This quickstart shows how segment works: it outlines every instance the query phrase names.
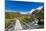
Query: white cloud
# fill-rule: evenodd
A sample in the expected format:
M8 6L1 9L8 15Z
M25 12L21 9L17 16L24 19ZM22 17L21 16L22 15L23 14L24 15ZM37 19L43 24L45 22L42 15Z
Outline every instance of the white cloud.
M36 10L34 9L31 10L26 12L20 12L20 14L30 14L34 11Z
M20 12L20 14L27 14L27 12Z
M15 12L17 11L11 10L5 10L5 12Z

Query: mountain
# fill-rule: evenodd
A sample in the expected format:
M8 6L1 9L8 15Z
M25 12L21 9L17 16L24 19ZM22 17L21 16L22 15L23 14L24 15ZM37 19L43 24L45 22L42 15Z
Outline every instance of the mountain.
M40 12L44 13L44 7L41 7L37 8L34 12L33 10L32 15L34 15Z
M43 7L42 5L41 7L39 7L35 9L33 9L27 12L18 12L21 14L33 14L40 11Z

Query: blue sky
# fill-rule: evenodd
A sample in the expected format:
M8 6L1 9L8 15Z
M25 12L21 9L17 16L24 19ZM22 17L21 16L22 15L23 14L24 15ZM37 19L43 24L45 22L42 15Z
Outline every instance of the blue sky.
M14 11L16 11L21 12L19 11L24 12L29 11L33 9L37 8L44 5L44 3L36 2L29 2L17 1L6 1L5 4L5 9L9 11L9 10Z

